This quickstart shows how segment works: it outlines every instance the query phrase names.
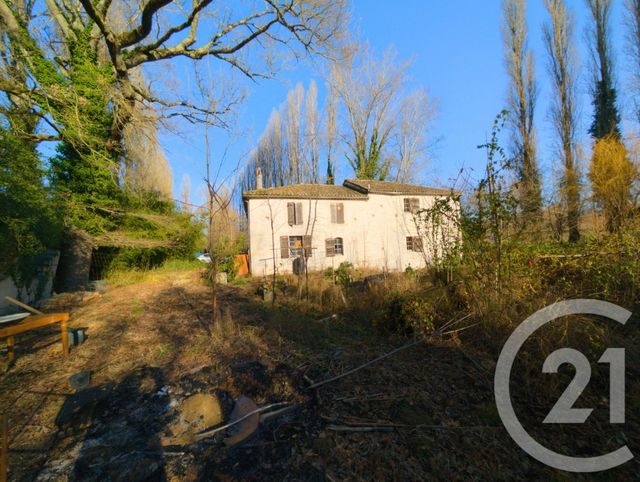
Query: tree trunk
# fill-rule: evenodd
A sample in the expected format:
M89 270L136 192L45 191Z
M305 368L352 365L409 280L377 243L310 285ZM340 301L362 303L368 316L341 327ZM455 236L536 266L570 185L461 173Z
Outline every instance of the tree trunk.
M93 246L92 239L89 234L76 228L70 228L64 233L61 249L61 253L53 289L57 292L68 292L88 289Z
M217 281L218 265L216 257L212 257L211 260L212 265L211 274L212 289L211 294L212 323L216 324L216 321L220 321L218 318L217 293Z

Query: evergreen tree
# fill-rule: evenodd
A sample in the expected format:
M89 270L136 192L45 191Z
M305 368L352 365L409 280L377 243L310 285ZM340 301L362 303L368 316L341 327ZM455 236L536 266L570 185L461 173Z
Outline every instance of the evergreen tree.
M594 117L589 132L596 139L602 139L608 136L620 137L620 131L619 126L620 118L617 106L617 96L612 71L612 63L610 44L610 28L609 21L611 6L611 0L587 0L593 23L590 33L592 44L594 64L594 80L593 97Z

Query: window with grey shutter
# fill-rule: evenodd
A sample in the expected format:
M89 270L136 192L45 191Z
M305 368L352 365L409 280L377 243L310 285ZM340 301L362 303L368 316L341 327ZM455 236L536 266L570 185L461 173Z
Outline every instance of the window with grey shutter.
M310 235L305 235L303 239L303 244L304 254L307 258L312 256L312 236Z
M287 203L287 207L288 223L292 227L295 223L296 225L295 218L295 203Z
M339 203L337 204L336 205L336 211L337 217L336 215L337 221L336 219L337 224L344 224L344 207L343 203Z
M289 257L289 237L287 236L281 236L280 239L280 255L282 259L285 259Z
M326 257L334 257L335 255L335 247L334 245L335 241L333 238L329 238L325 240L325 249Z
M300 202L296 203L295 204L295 224L298 225L302 225L303 223L303 204Z
M330 203L331 223L334 224L344 224L344 207L343 203Z

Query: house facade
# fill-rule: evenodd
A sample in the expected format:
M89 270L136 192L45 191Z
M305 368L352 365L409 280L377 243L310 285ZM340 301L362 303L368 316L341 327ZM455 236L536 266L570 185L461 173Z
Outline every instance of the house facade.
M273 273L274 260L278 273L292 273L305 261L310 271L324 270L330 267L336 268L345 260L357 267L400 272L408 267L417 268L426 266L430 250L424 238L419 235L414 213L419 210L429 208L437 198L449 196L452 191L394 182L350 179L339 185L304 184L243 191L243 198L248 218L250 271L253 276L264 276Z

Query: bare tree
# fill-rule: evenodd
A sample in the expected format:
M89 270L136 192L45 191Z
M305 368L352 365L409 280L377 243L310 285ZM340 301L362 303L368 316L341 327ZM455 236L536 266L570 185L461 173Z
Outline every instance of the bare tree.
M297 183L301 183L304 175L304 163L303 161L304 151L303 147L304 143L302 136L303 131L301 127L302 121L302 107L304 95L304 89L301 83L298 83L295 89L289 92L287 97L286 124L286 133L289 161L289 167L291 174L291 179Z
M6 97L0 101L0 114L4 117L9 128L13 133L31 142L35 148L36 141L41 140L36 134L36 128L41 119L34 110L35 104L32 99L28 96L13 92L6 92ZM28 71L27 66L22 60L22 48L21 44L0 31L0 79L16 85L26 85L28 80ZM33 15L33 1L18 0L14 2L15 16L26 28L30 28Z
M125 127L123 131L123 144L125 156L125 163L127 186L130 190L140 193L149 192L154 192L166 199L172 198L172 174L170 166L158 139L158 125L151 108L139 103L132 116L131 120Z
M312 183L319 183L319 171L318 167L319 157L319 140L318 136L319 126L319 120L317 104L317 87L315 81L312 80L307 91L305 102L305 136L308 152L307 157L309 165L310 176L309 177Z
M430 123L435 113L435 106L428 97L425 89L418 89L409 93L402 99L397 118L397 137L398 155L396 165L392 167L395 169L394 180L401 182L410 182L416 180L416 174L428 159L428 150L427 131Z
M533 123L537 92L534 70L534 61L532 52L527 47L526 0L505 0L503 4L503 40L505 61L510 81L508 100L509 108L511 112L510 121L512 132L512 154L516 162L515 168L518 176L519 198L526 221L539 217L541 212L541 186L536 153L535 129Z
M594 116L590 131L591 135L597 140L612 135L620 138L619 124L620 120L617 105L617 93L614 85L612 52L610 45L611 30L610 21L611 8L612 4L611 0L586 0L590 11L592 23L588 31L592 53L593 87L593 96Z
M347 18L345 0L265 0L246 6L235 2L218 6L211 0L178 1L164 0L147 0L132 3L132 15L124 22L112 22L110 9L121 2L81 0L45 1L44 13L54 27L28 30L21 19L18 7L12 2L0 1L0 23L7 36L20 52L34 82L23 84L7 77L0 78L0 90L12 95L28 96L58 132L42 138L48 140L61 132L60 126L69 122L62 107L69 94L52 88L52 78L59 85L72 71L66 59L80 58L88 47L106 54L101 57L110 69L108 79L113 81L104 88L113 90L105 107L114 110L108 140L115 151L120 143L125 126L129 122L136 103L141 102L153 106L163 118L182 117L193 122L213 121L223 123L224 114L234 107L235 98L222 105L203 105L177 92L160 93L139 85L132 78L132 72L145 65L158 64L180 58L195 61L206 57L215 58L232 69L252 78L272 75L275 70L269 56L274 46L285 46L277 51L299 54L312 52L330 56L336 41L340 39Z
M575 75L575 65L572 15L568 10L564 0L545 0L545 4L550 16L550 22L544 25L544 39L548 53L549 68L553 89L554 98L551 110L551 115L558 142L558 153L563 165L562 191L566 209L570 241L575 242L579 239L580 197L580 183L576 152Z
M267 138L266 142L268 155L273 161L274 167L274 178L273 185L284 185L288 170L283 148L281 117L278 111L274 110L271 114L267 128Z
M319 166L321 149L323 145L321 120L317 108L317 86L312 80L306 95L301 83L288 93L285 103L277 110L273 110L266 127L259 139L256 147L251 153L247 167L244 171L242 184L244 189L255 189L255 171L260 168L263 174L263 187L281 186L292 183L318 183L320 179Z
M634 112L637 122L640 122L640 92L640 0L626 0L625 5L625 19L627 31L627 49L631 63L631 69L633 77L631 86L634 93Z
M389 49L379 61L365 48L362 53L358 55L353 54L333 71L331 82L341 101L346 120L347 130L344 135L346 146L350 153L347 158L357 177L368 179L384 179L387 175L390 165L389 159L384 157L384 150L391 138L396 122L394 109L399 99L399 92L406 77L407 63L397 64L396 54Z
M188 174L184 174L182 178L181 187L181 198L183 210L188 213L190 212L190 203L191 183L191 179Z
M335 180L336 164L332 156L335 147L337 134L337 98L335 92L331 87L331 83L328 83L326 105L326 139L327 165L326 184L334 184Z
M226 150L216 168L211 160L209 132L209 123L205 123L205 181L207 192L207 200L205 214L207 229L208 250L210 258L211 304L211 319L214 324L219 318L217 291L218 275L221 263L227 258L236 254L238 246L239 225L238 218L231 205L235 188L235 182L230 189L227 185L228 180L235 176L237 167L226 177L221 180L220 169L226 155Z

